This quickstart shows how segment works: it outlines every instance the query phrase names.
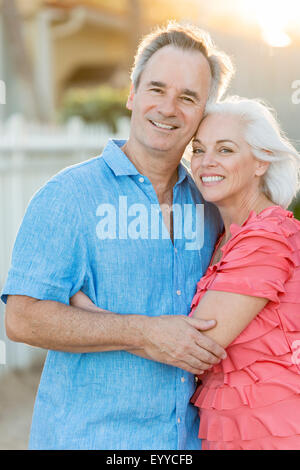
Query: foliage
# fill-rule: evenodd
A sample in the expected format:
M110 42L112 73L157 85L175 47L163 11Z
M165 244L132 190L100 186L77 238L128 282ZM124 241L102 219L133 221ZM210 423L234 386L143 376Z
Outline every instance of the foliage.
M71 89L65 94L60 112L60 118L64 121L73 116L78 116L88 123L99 123L107 125L112 132L115 133L117 129L117 122L120 117L126 116L130 116L130 112L127 110L126 105L127 98L129 91L128 89L117 89L107 85L102 85L98 87L90 89L75 88Z
M296 219L300 220L300 199L299 197L289 206L288 210L292 211Z

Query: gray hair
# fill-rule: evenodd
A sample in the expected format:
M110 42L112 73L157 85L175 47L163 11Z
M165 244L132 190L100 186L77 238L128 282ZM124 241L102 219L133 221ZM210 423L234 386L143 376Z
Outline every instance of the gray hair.
M170 21L166 27L158 27L152 32L144 37L138 48L131 74L131 79L136 91L140 81L141 75L147 63L153 54L163 47L170 45L184 50L199 51L205 56L209 63L212 76L212 82L208 102L213 102L221 98L226 90L234 73L234 66L229 56L215 47L209 34L198 27L191 25L181 25L174 21Z
M270 163L266 172L262 177L261 184L261 188L265 195L276 204L281 206L287 208L300 189L300 155L281 130L278 122L275 116L275 111L260 100L256 99L248 99L235 96L227 98L223 101L213 104L207 106L204 117L209 115L216 114L234 115L239 117L244 127L244 137L247 143L251 146L253 155L256 159Z

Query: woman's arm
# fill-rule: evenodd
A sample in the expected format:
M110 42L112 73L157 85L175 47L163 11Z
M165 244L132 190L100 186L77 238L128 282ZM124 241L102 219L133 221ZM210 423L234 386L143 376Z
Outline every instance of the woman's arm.
M193 314L193 318L198 318L202 320L217 320L216 326L204 332L203 333L221 346L225 348L239 335L264 307L269 300L264 298L250 296L227 292L210 290L205 293ZM94 312L100 310L83 292L79 291L70 300L70 304ZM133 349L128 352L140 355L146 358L151 358L146 354Z
M264 307L268 303L269 299L239 294L228 292L209 290L203 296L193 314L193 318L197 318L205 320L214 319L217 321L216 326L203 333L225 348L240 334Z
M292 257L293 250L286 236L282 234L282 228L274 229L275 224L269 227L268 219L260 221L256 218L252 225L244 228L230 239L215 273L210 279L208 290L203 296L193 313L193 318L202 319L216 318L217 325L203 334L212 339L225 348L235 340L239 335L265 306L269 301L280 302L279 294L284 292L284 285L294 271L294 263Z

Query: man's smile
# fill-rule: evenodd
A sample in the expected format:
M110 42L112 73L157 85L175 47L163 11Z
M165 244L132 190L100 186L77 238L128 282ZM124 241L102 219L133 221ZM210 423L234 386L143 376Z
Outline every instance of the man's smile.
M161 129L170 131L175 130L179 127L177 126L169 125L167 124L152 120L149 119L149 122L155 127Z

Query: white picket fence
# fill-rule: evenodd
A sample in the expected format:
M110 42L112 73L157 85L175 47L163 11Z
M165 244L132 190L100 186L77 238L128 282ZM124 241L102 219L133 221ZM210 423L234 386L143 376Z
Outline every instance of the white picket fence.
M113 136L106 126L92 125L86 125L78 118L73 118L64 126L52 126L26 122L22 115L14 115L7 122L0 124L0 277L0 290L3 287L9 268L14 241L28 203L33 194L49 179L63 168L100 154L109 138L127 138L129 131L129 120L125 117L118 122L118 132ZM10 368L20 368L25 367L44 356L45 352L36 348L21 344L12 342L6 338L4 324L4 306L1 301L0 306L0 375Z

